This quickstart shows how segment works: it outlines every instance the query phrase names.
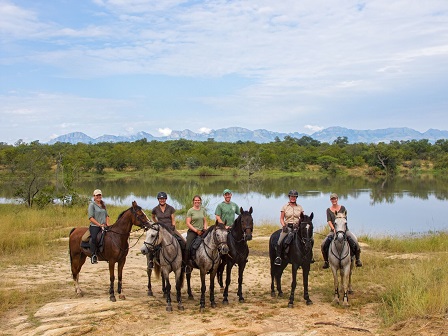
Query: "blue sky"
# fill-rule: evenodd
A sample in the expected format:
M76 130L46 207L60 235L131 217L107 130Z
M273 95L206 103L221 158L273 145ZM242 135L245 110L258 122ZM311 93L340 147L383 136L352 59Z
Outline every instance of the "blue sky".
M361 130L394 127L410 127L422 132L432 128L448 131L448 2L444 0L383 0L367 1L333 0L182 1L178 0L149 1L139 0L0 0L0 141L10 143L20 140L46 142L59 135L79 131L95 138L104 134L127 135L144 131L156 136L166 135L172 130L190 129L195 132L237 126L253 130L262 128L280 132L312 133L325 127L338 126Z

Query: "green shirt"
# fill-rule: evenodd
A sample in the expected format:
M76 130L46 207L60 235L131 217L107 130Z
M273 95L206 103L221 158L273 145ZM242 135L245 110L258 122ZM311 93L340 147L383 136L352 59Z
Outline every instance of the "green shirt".
M193 209L195 208L190 208L187 212L187 218L191 218L191 222L190 222L193 227L199 230L203 230L204 228L204 218L206 218L206 213L205 209L201 207L199 210Z
M106 224L106 217L108 217L108 214L106 209L104 209L94 202L89 203L88 212L88 216L89 220L92 217L96 220L101 224ZM91 227L96 225L91 222L90 223Z
M216 215L220 216L223 222L228 226L232 226L234 222L235 218L235 214L240 216L240 209L236 203L232 202L226 203L227 202L223 202L219 204L218 205L215 211L215 215Z

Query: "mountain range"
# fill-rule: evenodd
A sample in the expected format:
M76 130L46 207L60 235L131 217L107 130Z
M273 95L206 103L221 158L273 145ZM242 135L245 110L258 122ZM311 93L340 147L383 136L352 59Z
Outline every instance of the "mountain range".
M374 143L396 141L419 140L426 139L433 143L439 139L448 139L448 131L434 129L430 129L423 133L410 128L391 128L371 130L355 130L336 126L327 128L312 134L307 134L295 132L291 133L287 133L275 132L263 129L251 130L239 127L232 127L213 130L208 133L196 133L187 129L180 131L173 130L169 136L156 137L146 132L141 132L127 136L103 135L97 138L93 138L81 132L75 132L62 135L51 140L47 144L53 144L57 142L63 142L75 144L78 143L122 142L131 142L143 139L162 141L184 139L198 141L207 141L212 139L219 142L253 141L259 143L273 142L277 139L283 140L287 136L298 138L305 136L310 137L321 142L331 143L339 137L346 137L349 143Z

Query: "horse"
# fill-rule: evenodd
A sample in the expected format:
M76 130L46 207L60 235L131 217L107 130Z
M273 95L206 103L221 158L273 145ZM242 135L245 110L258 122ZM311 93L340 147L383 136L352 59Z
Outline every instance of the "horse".
M171 287L169 279L169 274L174 271L175 275L175 278L178 307L179 310L184 310L181 298L181 289L183 285L185 273L185 269L182 265L182 250L178 241L168 229L161 224L155 223L150 226L146 234L146 238L144 242L144 246L141 248L141 252L146 255L151 251L155 257L155 261L154 270L157 277L162 271L162 283L165 288L164 293L167 302L166 311L172 311L171 300ZM150 289L150 270L148 270L148 280L149 282L148 289Z
M114 289L115 274L114 273L115 263L118 263L118 293L120 299L125 299L125 295L122 292L122 273L126 260L129 249L128 239L133 225L143 228L149 224L149 219L140 206L133 200L131 207L120 214L117 220L113 225L109 226L104 234L103 250L98 252L98 260L109 262L110 284L109 292L112 303L116 301ZM83 293L79 285L79 274L87 256L91 257L90 246L81 246L82 241L82 237L88 229L87 227L78 227L71 230L69 236L69 249L72 277L74 281L75 291L81 297Z
M292 238L288 249L284 254L281 265L275 265L274 261L276 257L276 252L277 244L281 229L273 233L270 238L269 245L269 249L271 273L271 296L275 297L274 279L275 281L279 297L283 296L281 285L281 278L283 271L290 262L292 265L292 276L291 291L289 299L288 307L292 308L294 301L294 294L297 282L297 271L301 266L303 277L303 288L304 290L303 297L307 305L312 304L308 291L308 281L312 257L313 239L313 225L312 221L314 214L312 213L308 216L301 213L298 226L294 225L293 231L291 232ZM284 241L289 238L285 237Z
M333 274L334 282L334 290L335 288L333 303L335 304L339 304L339 294L338 271L340 272L342 287L344 292L343 301L343 306L349 306L348 299L348 295L353 293L351 282L352 271L354 266L354 259L351 255L351 250L346 236L347 226L347 220L343 213L337 214L334 225L335 230L335 234L329 248L329 263Z
M205 235L200 244L196 251L194 258L188 260L188 266L191 268L199 268L200 271L201 283L200 311L203 312L205 308L205 297L206 285L205 280L206 274L210 273L210 299L211 307L215 308L216 306L214 294L214 282L221 257L229 252L227 241L228 232L223 224L216 222L215 224L208 228L206 232L201 236ZM188 288L187 290L189 298L193 298L190 284L191 276L191 271L187 271L186 275Z
M252 211L253 212L252 206L248 211L244 211L242 207L240 209L240 214L236 219L228 234L227 241L229 249L229 253L223 256L219 267L217 273L218 282L223 289L223 275L225 266L227 266L226 279L226 285L223 294L223 304L228 304L228 290L231 280L231 272L232 268L236 263L238 266L238 289L237 293L240 303L244 302L244 299L242 291L243 273L248 260L249 250L247 242L252 239L253 225Z

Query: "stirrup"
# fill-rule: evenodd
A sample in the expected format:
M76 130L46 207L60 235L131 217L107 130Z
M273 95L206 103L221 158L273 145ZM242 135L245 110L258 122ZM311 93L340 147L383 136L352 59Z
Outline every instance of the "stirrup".
M93 254L91 257L91 263L94 264L98 263L98 259L96 255L97 254Z
M280 257L276 257L275 261L274 259L274 264L278 266L280 266L282 262L282 259Z
M328 269L329 267L329 262L328 261L324 261L324 264L322 268L324 269Z

